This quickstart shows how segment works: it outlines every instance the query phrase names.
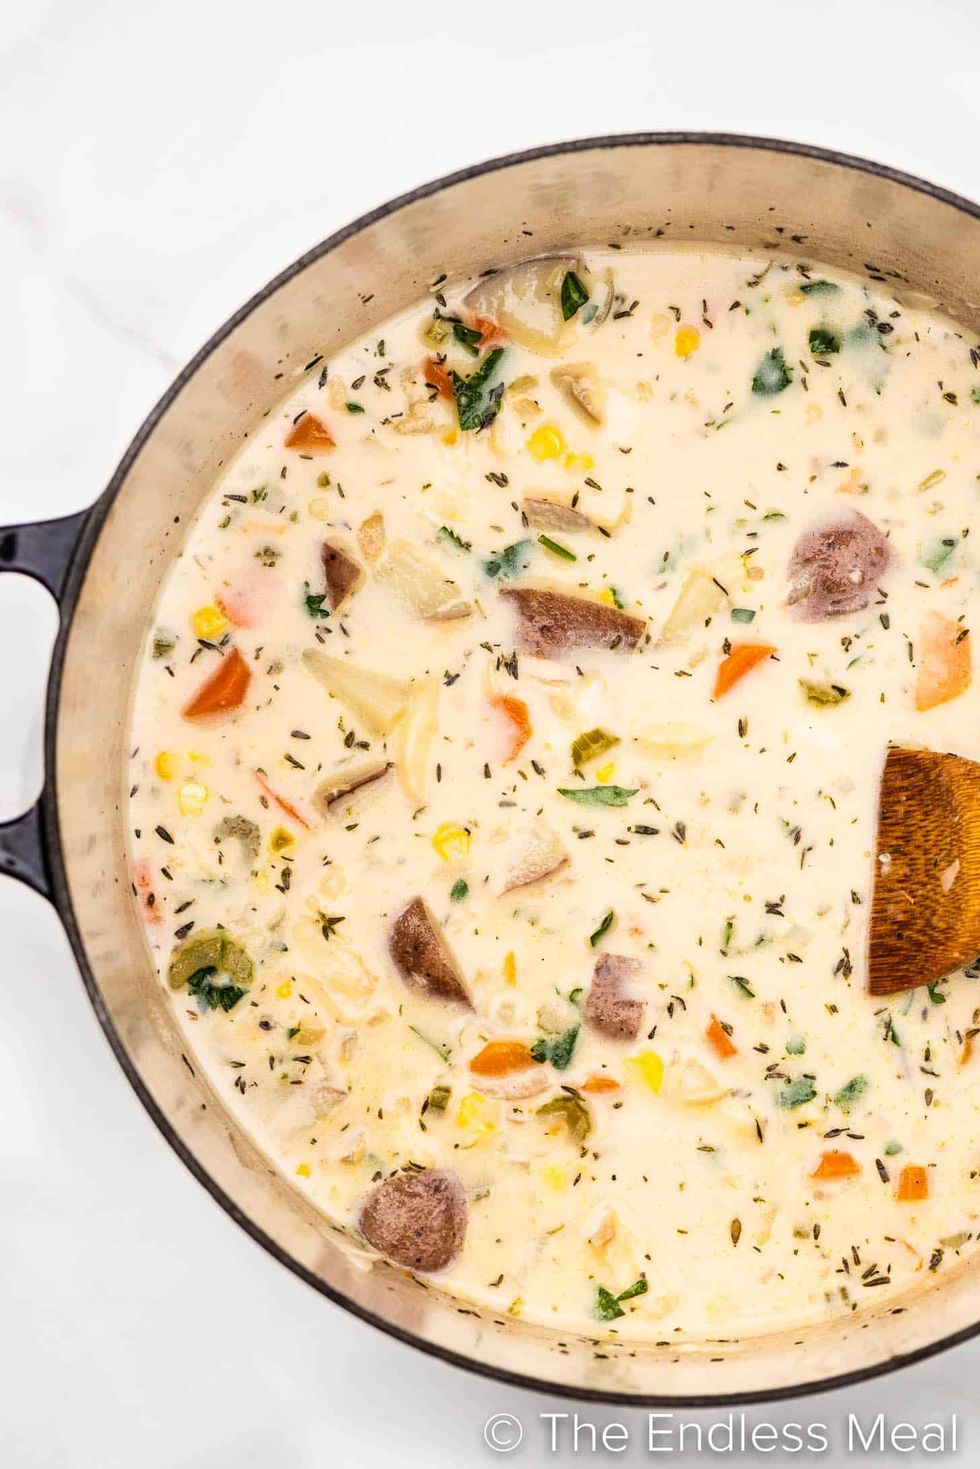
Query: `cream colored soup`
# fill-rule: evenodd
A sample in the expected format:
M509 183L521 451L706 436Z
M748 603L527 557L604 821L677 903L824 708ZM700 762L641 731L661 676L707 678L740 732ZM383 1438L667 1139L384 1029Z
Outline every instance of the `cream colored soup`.
M971 682L970 628L979 594L970 524L977 494L980 378L961 330L897 303L884 281L844 279L818 268L694 249L590 252L481 282L437 285L426 301L307 374L286 403L262 422L213 490L163 590L136 695L131 773L134 882L152 952L196 1054L230 1109L298 1189L358 1243L425 1273L459 1299L564 1330L648 1340L737 1336L892 1302L972 1249L977 1224L979 1059L972 1057L975 974L877 1002L863 988L877 781L889 741L980 756L980 695Z

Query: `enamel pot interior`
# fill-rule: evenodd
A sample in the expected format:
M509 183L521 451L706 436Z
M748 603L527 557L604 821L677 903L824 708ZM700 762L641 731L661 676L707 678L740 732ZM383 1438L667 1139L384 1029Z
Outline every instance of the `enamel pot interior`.
M823 1326L741 1342L669 1343L641 1350L570 1339L466 1311L386 1265L365 1269L340 1247L330 1226L270 1167L196 1070L152 967L131 897L126 861L124 779L133 678L158 589L215 477L259 418L295 387L311 362L413 302L442 272L466 274L569 246L661 239L773 250L874 275L909 304L934 303L968 327L977 328L975 262L980 256L980 221L972 206L921 184L863 164L792 146L736 139L664 135L595 141L527 154L454 177L378 211L313 251L252 301L192 363L146 424L89 521L70 575L50 697L45 823L57 895L96 1009L133 1084L169 1140L217 1200L272 1253L335 1301L393 1333L457 1363L557 1392L633 1401L716 1402L794 1393L913 1359L976 1330L980 1317L980 1269L945 1270L928 1291Z

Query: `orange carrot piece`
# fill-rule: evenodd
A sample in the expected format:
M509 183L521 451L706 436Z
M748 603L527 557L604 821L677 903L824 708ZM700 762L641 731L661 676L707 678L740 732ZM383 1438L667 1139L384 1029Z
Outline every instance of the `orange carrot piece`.
M593 1074L581 1083L578 1089L589 1094L605 1094L620 1091L620 1083L613 1078L602 1074Z
M438 391L439 395L453 402L454 394L452 380L446 368L431 356L426 358L423 366L424 382Z
M718 667L714 686L713 695L716 699L727 693L738 682L755 667L777 651L773 645L753 643L736 643L731 646L731 651Z
M534 1059L529 1048L522 1042L501 1040L488 1042L479 1053L470 1060L469 1069L475 1076L492 1077L503 1077L522 1071L535 1064Z
M837 1150L830 1150L823 1153L819 1165L810 1177L821 1181L836 1180L855 1176L861 1173L860 1163L848 1152Z
M514 759L530 738L532 729L527 706L523 700L511 695L498 695L491 698L490 704L504 716L510 727L510 741L508 751L504 758L504 764Z
M310 822L288 801L279 795L268 782L261 772L255 771L256 779L266 795L288 816L304 828L310 829Z
M285 447L308 453L324 453L336 447L334 438L325 424L317 415L307 412L291 428L284 441Z
M487 348L497 345L505 344L509 340L506 334L499 324L491 318L484 316L475 316L471 324L473 329L481 332L480 348Z
M966 1066L970 1061L974 1053L974 1047L975 1039L978 1033L977 1029L971 1028L965 1034L963 1047L959 1059L959 1066Z
M219 665L183 708L182 716L187 719L197 719L230 712L240 707L244 700L250 684L252 675L238 648L234 648L222 658Z
M917 1202L925 1200L929 1193L929 1185L927 1169L919 1165L907 1165L902 1168L895 1196L898 1201L905 1202Z
M729 1035L717 1017L712 1016L712 1020L705 1033L707 1040L720 1060L728 1059L737 1054L737 1048Z
M960 696L972 683L972 664L969 633L963 626L933 611L923 620L915 645L917 672L914 694L915 709L923 712Z
M149 862L145 859L136 863L134 869L134 885L137 891L137 896L143 909L144 917L147 923L155 925L162 921L162 916L156 905L156 899L152 884Z

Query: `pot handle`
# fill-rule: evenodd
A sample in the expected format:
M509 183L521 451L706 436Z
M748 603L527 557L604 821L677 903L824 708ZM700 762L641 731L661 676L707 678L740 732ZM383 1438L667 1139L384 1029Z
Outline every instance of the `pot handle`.
M43 585L59 604L71 562L89 512L85 511L50 521L0 528L0 572L7 571L28 575ZM17 818L0 824L0 873L17 878L49 901L52 895L43 829L42 808L45 798L43 790L38 802Z

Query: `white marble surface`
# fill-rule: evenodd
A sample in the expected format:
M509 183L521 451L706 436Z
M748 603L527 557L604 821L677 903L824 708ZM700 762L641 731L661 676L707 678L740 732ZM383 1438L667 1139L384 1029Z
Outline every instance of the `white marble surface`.
M562 137L647 128L698 127L781 135L864 153L980 196L980 38L972 0L753 3L552 5L501 0L489 7L229 1L38 0L4 10L0 25L0 403L0 523L68 512L94 499L145 413L183 362L245 297L303 250L359 212L418 182L489 155ZM529 1437L512 1463L547 1463L536 1415L554 1404L460 1374L399 1347L322 1301L238 1232L183 1169L142 1113L102 1039L55 918L38 898L0 879L0 1464L35 1469L165 1469L468 1464L494 1462L481 1433L490 1412L523 1413ZM0 583L0 664L5 692L0 730L0 817L17 813L39 788L40 692L56 616L44 593L10 576ZM924 1419L959 1411L963 1463L980 1458L980 1412L971 1386L980 1363L980 1342L864 1389L752 1415L828 1421L835 1440L849 1408ZM845 1462L839 1446L821 1462Z

